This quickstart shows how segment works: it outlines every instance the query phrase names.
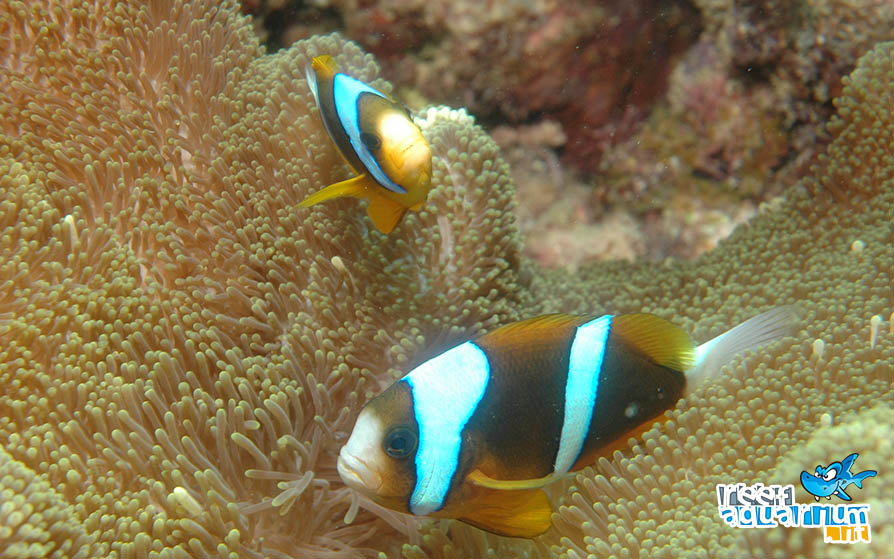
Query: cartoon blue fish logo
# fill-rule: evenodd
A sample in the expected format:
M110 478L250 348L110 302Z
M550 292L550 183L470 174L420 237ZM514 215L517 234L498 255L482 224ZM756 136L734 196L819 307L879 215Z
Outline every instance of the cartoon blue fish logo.
M874 470L867 470L854 475L850 471L859 453L853 453L840 462L833 462L827 467L817 466L815 475L802 470L801 477L801 484L807 492L813 495L817 501L823 496L830 500L832 495L836 495L847 502L852 498L844 491L847 486L853 484L862 489L862 483L864 479L875 476L878 472Z

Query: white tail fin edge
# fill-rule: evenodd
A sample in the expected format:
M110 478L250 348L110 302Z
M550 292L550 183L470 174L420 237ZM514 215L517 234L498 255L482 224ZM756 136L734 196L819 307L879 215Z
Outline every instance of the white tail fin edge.
M728 363L738 354L748 350L757 348L787 335L793 334L799 319L795 306L786 305L774 308L749 319L718 336L696 347L696 365L686 373L687 380L686 395L691 394L710 378L717 375L724 365Z

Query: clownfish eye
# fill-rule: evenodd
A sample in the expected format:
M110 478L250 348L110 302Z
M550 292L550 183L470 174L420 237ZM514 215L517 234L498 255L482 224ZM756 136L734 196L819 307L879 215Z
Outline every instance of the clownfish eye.
M411 455L415 451L417 443L417 436L408 426L399 426L389 431L384 440L384 450L390 457L397 458L405 458Z
M363 143L369 150L373 152L378 151L381 146L381 141L378 136L372 133L368 132L361 132L360 138Z

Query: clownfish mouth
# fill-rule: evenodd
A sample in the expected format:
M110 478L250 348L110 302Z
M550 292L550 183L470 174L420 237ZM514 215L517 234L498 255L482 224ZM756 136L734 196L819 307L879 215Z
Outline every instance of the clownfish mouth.
M337 461L337 470L340 476L346 485L365 494L374 494L379 491L382 484L381 477L377 474L360 458L354 455L342 448Z

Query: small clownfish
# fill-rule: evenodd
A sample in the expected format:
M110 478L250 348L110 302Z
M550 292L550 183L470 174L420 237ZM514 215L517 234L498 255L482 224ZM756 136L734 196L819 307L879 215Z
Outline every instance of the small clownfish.
M404 107L365 83L337 71L335 61L328 55L314 57L306 72L307 80L314 95L326 130L345 161L358 176L328 186L303 200L298 206L307 207L332 198L345 197L363 198L369 201L367 212L376 228L385 233L391 232L409 208L417 212L424 204L431 186L432 164L432 151L421 131Z
M682 398L713 377L738 353L765 344L792 332L797 317L790 307L780 307L754 317L696 348L682 328L651 314L608 315L592 318L560 314L546 315L504 326L479 338L458 345L417 366L364 406L336 465L345 484L385 507L414 514L456 519L498 535L533 538L550 529L551 507L542 487L625 446L627 439L651 428Z

